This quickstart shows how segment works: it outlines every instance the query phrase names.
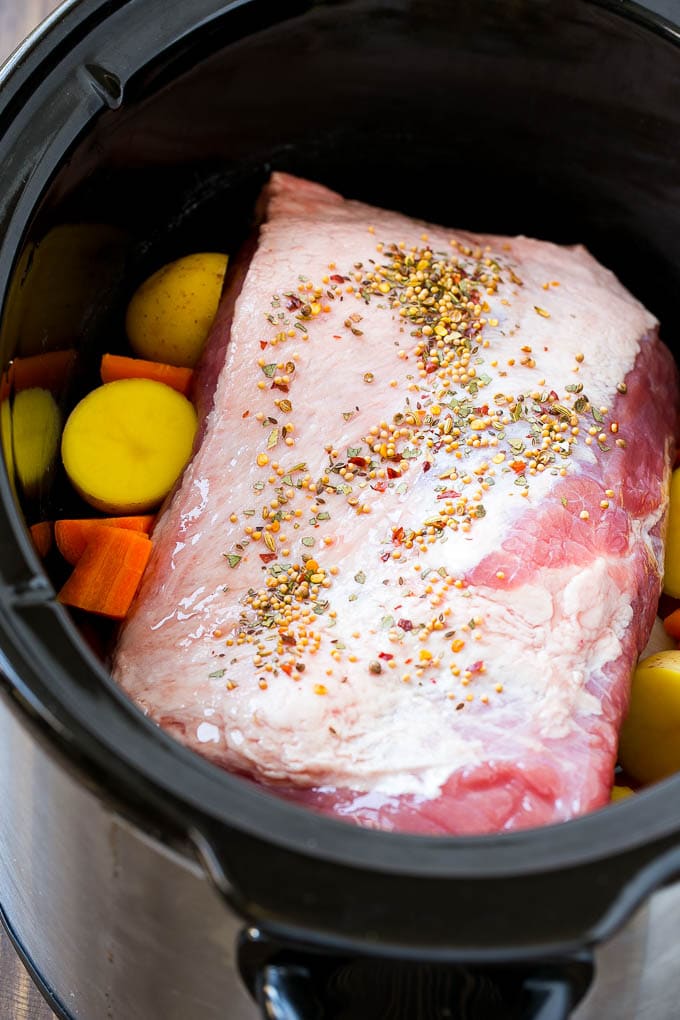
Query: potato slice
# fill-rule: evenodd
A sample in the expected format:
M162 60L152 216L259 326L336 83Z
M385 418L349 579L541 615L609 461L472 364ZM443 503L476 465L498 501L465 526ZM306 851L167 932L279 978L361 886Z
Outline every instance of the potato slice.
M665 593L675 598L680 598L680 468L672 472L670 491L670 499L667 526L664 573L664 589Z
M67 474L76 489L89 504L110 515L144 513L156 507L174 486L190 456L197 425L196 414L192 405L185 397L164 384L146 379L127 379L106 384L90 392L74 409L68 419L62 436L62 457Z
M161 268L140 286L131 299L126 316L126 329L133 351L142 358L177 366L193 368L198 361L217 310L228 259L227 255L215 253L198 253L186 256Z
M671 775L680 769L680 650L667 650L656 653L640 662L633 676L630 708L620 734L619 759L625 771L632 777L643 783L650 783Z
M15 395L11 411L12 427L12 441L15 471L24 492L30 497L37 496L58 452L61 426L61 416L55 399L47 389L35 387L23 390Z

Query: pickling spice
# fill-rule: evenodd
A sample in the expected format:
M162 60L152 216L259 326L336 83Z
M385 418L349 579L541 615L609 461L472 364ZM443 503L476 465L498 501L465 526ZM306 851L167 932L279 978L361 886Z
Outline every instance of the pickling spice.
M259 345L270 349L293 342L302 328L306 341L323 342L315 331L336 301L350 302L344 322L361 360L370 359L370 334L364 333L362 313L350 310L352 301L364 305L377 301L390 311L401 335L405 330L411 345L396 344L395 359L411 358L414 366L401 409L388 420L379 420L351 446L335 450L332 436L318 438L328 457L327 470L313 479L302 462L290 467L269 457L282 442L295 445L296 422L282 424L263 409L254 416L269 428L265 448L256 455L256 465L272 473L254 488L266 502L243 513L257 522L244 527L244 542L263 542L266 552L259 554L265 576L263 587L247 592L235 643L253 645L253 664L300 679L299 653L314 654L324 638L316 623L332 606L332 581L338 570L332 559L332 536L323 535L322 544L331 551L331 559L323 568L309 553L318 544L314 531L332 519L332 501L340 499L357 514L368 514L384 492L398 485L406 498L416 465L424 473L439 464L438 509L415 527L397 527L384 539L389 548L378 554L381 562L422 554L452 531L470 532L486 515L485 496L501 477L509 475L519 496L530 497L533 479L547 470L565 476L575 447L582 442L608 452L607 434L618 434L618 422L601 431L609 410L592 405L581 382L567 382L559 392L538 378L538 363L530 343L520 345L519 366L537 373L536 387L514 391L508 370L496 374L507 383L503 390L489 391L497 365L488 331L499 327L501 309L491 310L504 277L517 287L525 286L508 263L491 252L468 248L453 239L448 252L384 241L376 245L379 258L325 276L319 284L300 278L296 290L273 295L266 321L277 330ZM273 388L292 395L272 398L273 409L285 415L292 414L298 355L272 362L259 355L256 361ZM456 659L466 642L458 635L450 644L449 671L467 685L476 671L464 670ZM464 584L442 571L442 593L425 588L438 605L446 589L466 595ZM445 666L421 647L416 675ZM401 642L413 625L402 617L388 638ZM352 652L336 642L331 655L339 662ZM301 562L292 556L290 532L304 551ZM238 567L243 551L224 553L230 567ZM482 451L486 456L472 468L466 466L471 453ZM367 663L371 675L384 672L380 660ZM550 310L535 304L536 315L549 321ZM318 501L310 514L301 508L310 496ZM367 579L363 569L353 578L361 590ZM375 382L375 371L363 371L365 385ZM427 638L427 628L418 627L417 640ZM332 627L340 607L334 607L328 621ZM343 423L351 422L354 410L342 414ZM590 513L578 510L580 521L589 521ZM602 498L599 509L606 512L611 502ZM585 359L580 352L575 355L576 369ZM399 665L390 652L389 669ZM505 571L496 571L496 579L505 580ZM508 359L509 370L519 359Z

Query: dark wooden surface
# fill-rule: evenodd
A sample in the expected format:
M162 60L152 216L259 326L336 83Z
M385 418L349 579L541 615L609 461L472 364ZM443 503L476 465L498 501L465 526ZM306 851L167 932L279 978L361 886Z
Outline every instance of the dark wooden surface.
M54 1016L34 986L4 932L0 928L0 1020L53 1020ZM0 0L0 59L4 60L22 39L51 11L58 5L56 0Z

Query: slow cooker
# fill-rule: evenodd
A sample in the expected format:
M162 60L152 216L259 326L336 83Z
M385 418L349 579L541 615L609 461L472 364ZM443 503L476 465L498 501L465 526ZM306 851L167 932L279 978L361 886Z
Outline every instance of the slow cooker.
M258 190L273 167L322 181L350 196L454 226L585 243L658 317L671 347L680 328L680 31L660 10L621 0L233 0L67 0L4 67L0 97L0 359L7 374L13 358L72 347L79 355L60 399L68 408L91 380L102 351L121 344L124 306L137 282L163 262L194 249L234 251L248 231ZM671 1020L679 992L671 952L680 940L678 896L673 888L646 900L680 872L680 778L669 779L623 802L559 826L479 838L427 838L371 831L317 816L215 768L168 737L126 700L63 606L30 541L26 524L73 508L59 472L42 489L19 498L7 456L0 477L0 903L5 925L58 1017L88 1020L248 1020L508 1018L622 1017Z

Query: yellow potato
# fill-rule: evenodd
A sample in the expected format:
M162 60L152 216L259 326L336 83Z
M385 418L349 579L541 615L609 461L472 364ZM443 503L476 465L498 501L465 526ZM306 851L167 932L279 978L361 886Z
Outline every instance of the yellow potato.
M633 676L630 709L621 731L619 747L619 759L625 771L640 782L649 783L669 776L680 769L680 650L660 651L640 662Z
M627 798L633 795L634 793L633 789L628 786L620 786L616 785L612 788L611 795L611 802L616 802Z
M106 384L90 392L74 409L68 419L62 437L62 457L65 469L73 485L88 503L107 514L120 515L144 513L156 507L173 487L190 456L197 425L196 413L189 400L165 384L145 379L126 379Z
M91 223L58 224L35 244L26 247L14 272L5 310L4 332L13 339L14 354L22 358L72 346L74 338L81 336L100 295L116 284L123 267L127 236L123 231L110 225Z
M199 253L186 256L161 268L143 283L134 294L127 309L126 330L133 350L139 357L182 367L194 367L198 360L217 310L228 259L227 255L215 253Z
M672 473L670 491L670 498L667 525L664 577L664 591L669 595L676 598L680 598L680 467Z
M11 489L15 496L17 497L15 481L15 466L12 445L12 426L10 402L6 399L0 405L0 425L2 445L2 451Z
M61 416L54 398L48 390L33 387L15 394L11 412L12 426L12 445L15 473L25 493L30 496L37 495L46 476L55 459L58 450L61 427Z

